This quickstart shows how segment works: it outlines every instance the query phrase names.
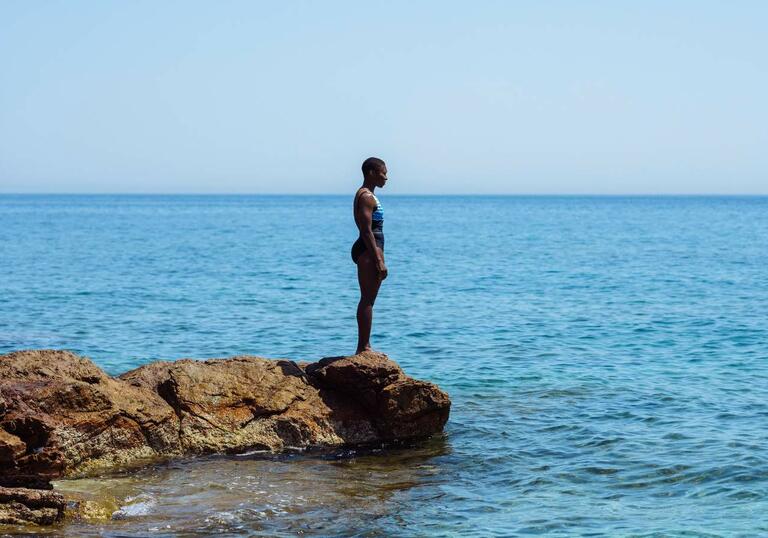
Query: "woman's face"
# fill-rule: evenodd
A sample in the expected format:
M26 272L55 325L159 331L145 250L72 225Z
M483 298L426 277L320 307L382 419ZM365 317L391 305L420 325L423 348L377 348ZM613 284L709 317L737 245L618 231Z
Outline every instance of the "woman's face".
M385 164L376 172L374 177L376 186L382 189L388 180L387 175L387 169Z

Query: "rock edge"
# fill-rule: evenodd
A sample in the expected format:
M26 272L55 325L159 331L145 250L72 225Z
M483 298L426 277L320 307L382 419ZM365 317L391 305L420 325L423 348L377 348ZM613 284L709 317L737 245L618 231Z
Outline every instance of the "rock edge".
M450 412L450 398L434 384L409 378L396 363L382 353L370 352L344 357L328 357L312 364L242 355L225 359L161 361L150 363L116 377L108 376L89 359L61 350L29 350L0 355L0 523L50 524L63 518L63 497L49 490L51 480L63 477L83 476L186 455L239 453L256 449L278 451L289 448L341 447L427 437L442 431Z

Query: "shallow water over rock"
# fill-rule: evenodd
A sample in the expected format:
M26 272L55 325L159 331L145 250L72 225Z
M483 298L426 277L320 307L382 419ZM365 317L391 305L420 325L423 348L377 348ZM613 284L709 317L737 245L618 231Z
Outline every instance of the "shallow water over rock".
M52 533L113 536L180 535L191 533L224 536L324 535L341 536L363 533L367 536L391 536L405 531L417 516L413 509L423 500L424 488L438 486L446 481L439 461L450 452L450 445L441 437L407 447L363 450L351 450L310 454L299 453L277 455L255 454L232 457L214 457L149 467L134 473L96 479L62 480L55 483L56 489L69 497L89 500L108 509L117 505L109 520L71 521Z

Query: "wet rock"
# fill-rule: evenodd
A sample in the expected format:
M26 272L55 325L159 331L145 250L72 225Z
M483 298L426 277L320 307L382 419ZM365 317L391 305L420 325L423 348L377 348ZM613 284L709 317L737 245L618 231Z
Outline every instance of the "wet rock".
M86 499L74 499L67 497L67 507L65 512L65 516L68 520L96 522L101 521L107 521L113 518L113 514L120 509L115 499L98 500Z
M300 366L293 361L244 356L225 359L162 361L148 364L113 379L87 359L64 351L42 350L16 352L0 356L0 486L49 487L50 481L60 477L81 476L182 455L217 453L237 453L255 449L276 451L291 447L305 448L371 444L406 438L425 437L441 431L448 417L450 402L447 395L433 384L412 379L383 354L370 352L350 357L333 357Z
M12 525L25 524L48 525L61 521L64 516L66 501L62 495L54 491L19 488L8 488L0 487L0 524L8 524Z

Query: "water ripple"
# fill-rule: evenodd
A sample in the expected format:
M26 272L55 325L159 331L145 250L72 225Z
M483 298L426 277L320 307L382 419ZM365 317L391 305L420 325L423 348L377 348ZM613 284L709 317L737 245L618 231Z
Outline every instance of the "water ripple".
M274 456L262 453L175 463L131 475L61 485L118 499L122 516L106 524L70 523L63 532L69 536L518 536L768 536L768 435L765 428L768 410L768 198L704 197L388 197L387 259L391 272L377 300L373 344L394 356L409 374L439 383L454 399L446 434L417 447ZM0 283L0 350L53 347L85 353L114 374L153 360L247 353L309 361L354 350L357 288L348 249L356 235L349 215L350 197L213 196L209 197L87 197L1 196L0 201L0 251L4 273ZM307 227L306 207L323 207L323 219Z

